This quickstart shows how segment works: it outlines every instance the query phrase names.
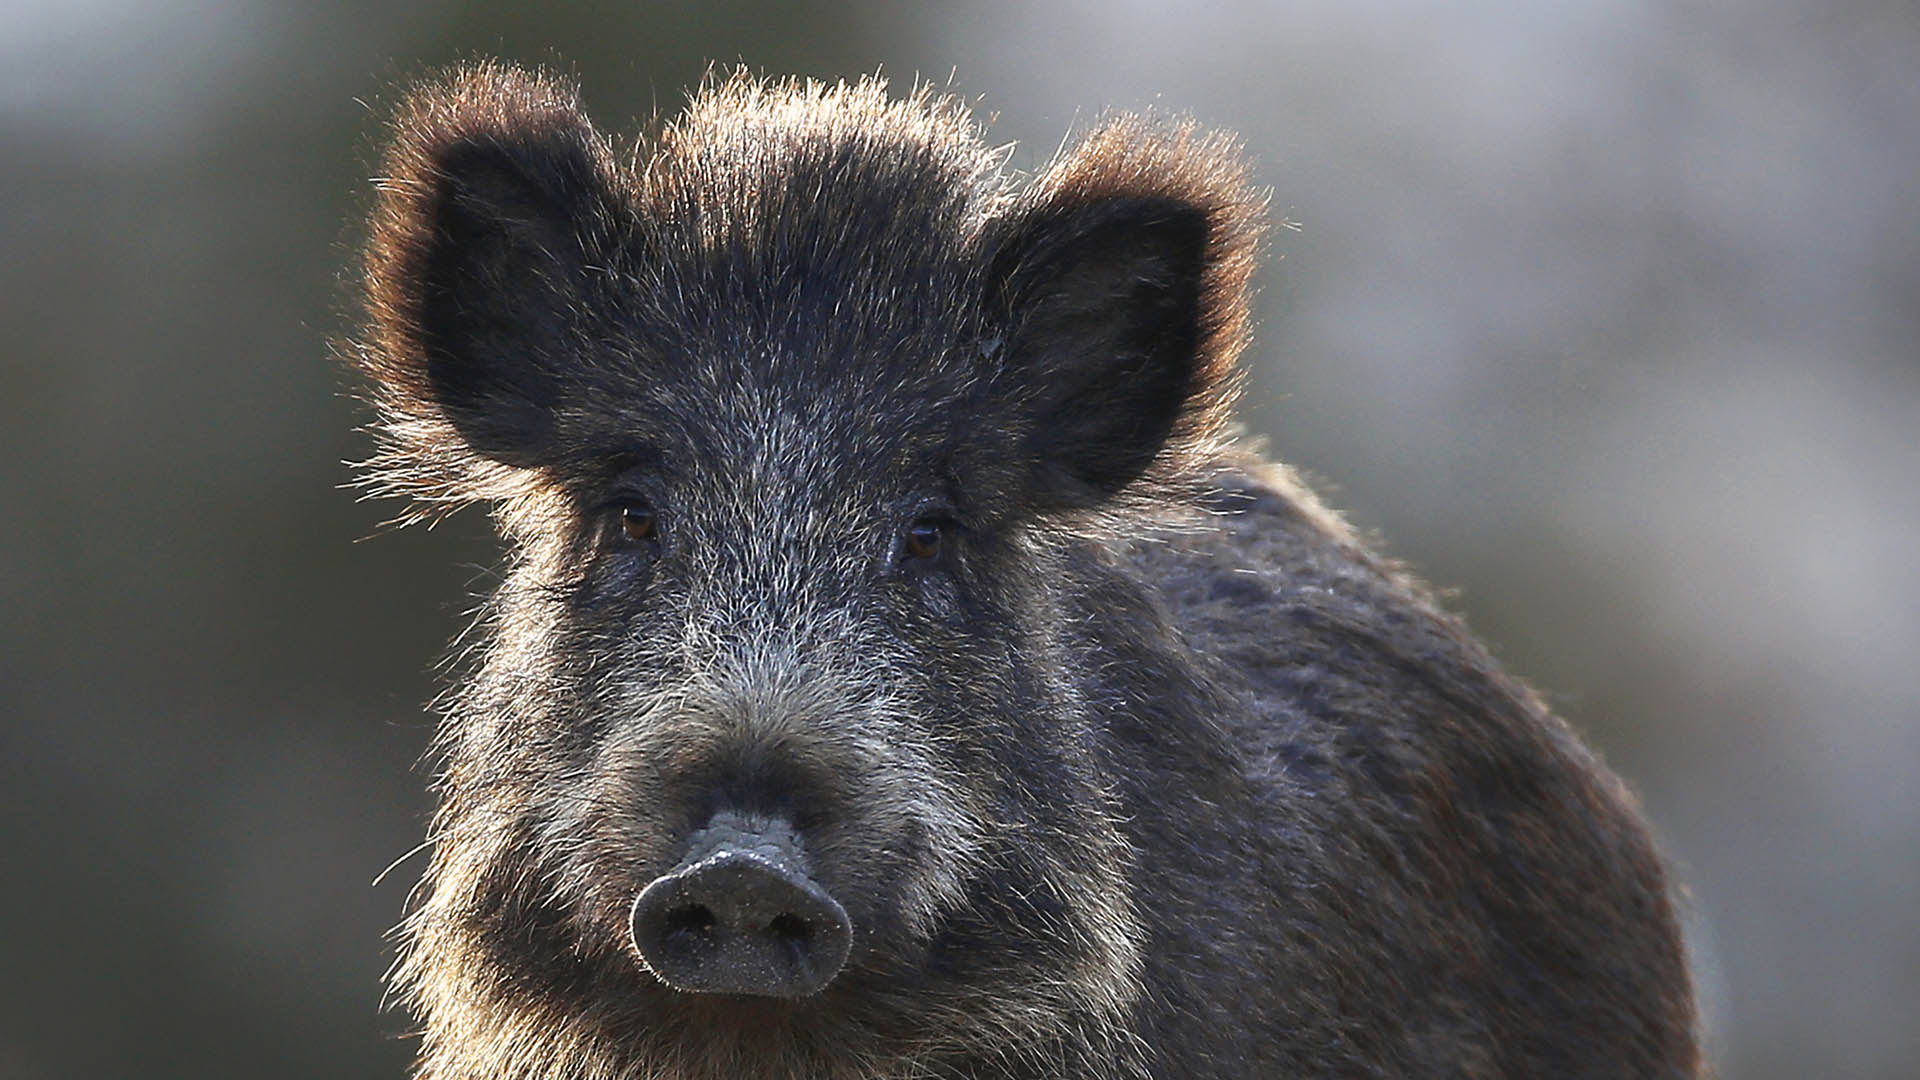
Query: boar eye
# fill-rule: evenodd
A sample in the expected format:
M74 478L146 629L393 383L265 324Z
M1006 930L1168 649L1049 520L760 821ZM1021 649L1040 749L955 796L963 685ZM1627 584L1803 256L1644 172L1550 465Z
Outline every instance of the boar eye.
M630 541L642 541L654 538L657 531L657 515L652 507L643 502L634 501L622 504L619 509L620 520L624 536Z
M923 517L914 521L907 529L904 535L903 553L906 559L929 561L939 558L948 543L949 522L939 518Z

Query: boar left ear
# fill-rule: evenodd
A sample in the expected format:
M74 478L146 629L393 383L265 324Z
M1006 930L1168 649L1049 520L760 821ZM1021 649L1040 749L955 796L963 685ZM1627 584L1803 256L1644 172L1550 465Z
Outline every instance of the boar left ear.
M1012 404L1040 501L1065 506L1096 505L1148 474L1174 474L1222 430L1230 407L1234 363L1246 324L1246 290L1264 200L1243 185L1244 173L1232 141L1184 126L1168 129L1126 117L1093 134L1037 182L1026 203L998 223L988 273L989 318L1003 338L996 377L1002 400Z
M591 269L603 256L621 213L609 150L579 110L572 87L542 74L487 63L413 91L394 124L367 261L370 337L361 364L372 375L388 444L383 468L395 486L440 490L439 498L482 497L501 466L524 468L548 463L554 450L554 428L579 368L577 330L594 288Z

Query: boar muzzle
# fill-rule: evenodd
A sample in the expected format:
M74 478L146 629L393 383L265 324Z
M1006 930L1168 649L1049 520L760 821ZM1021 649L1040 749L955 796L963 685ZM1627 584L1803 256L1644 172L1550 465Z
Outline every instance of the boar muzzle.
M815 994L831 982L845 964L851 945L851 922L842 905L810 875L801 841L791 825L778 819L723 811L689 839L686 855L678 866L649 883L636 897L630 914L633 944L656 978L679 991L794 998Z

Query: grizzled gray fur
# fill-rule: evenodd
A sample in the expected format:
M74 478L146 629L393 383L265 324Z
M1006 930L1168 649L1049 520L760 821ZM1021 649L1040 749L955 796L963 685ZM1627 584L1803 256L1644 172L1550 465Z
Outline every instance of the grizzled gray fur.
M1691 1077L1699 1074L1689 981L1664 872L1628 791L1413 580L1371 552L1284 469L1232 444L1227 424L1263 207L1229 138L1179 123L1124 117L1100 125L1034 178L1010 177L960 104L925 92L896 100L882 86L723 80L657 133L619 149L588 124L569 87L549 76L478 64L412 93L393 124L366 261L368 326L353 348L380 417L371 481L424 514L483 501L506 537L511 561L445 709L431 865L405 927L396 987L422 1023L421 1077L673 1080L946 1078Z

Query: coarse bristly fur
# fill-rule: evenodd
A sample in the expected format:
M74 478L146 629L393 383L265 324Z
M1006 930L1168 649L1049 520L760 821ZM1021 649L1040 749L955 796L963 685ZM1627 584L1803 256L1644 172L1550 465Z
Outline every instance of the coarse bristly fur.
M1405 573L1374 555L1285 470L1232 443L1227 425L1263 208L1231 139L1184 122L1124 116L1104 122L1027 181L1007 174L960 103L923 90L897 99L883 85L719 79L658 134L616 150L554 76L480 63L413 90L393 121L366 258L367 327L352 348L380 418L368 483L426 513L478 501L490 505L511 553L462 678L445 699L432 860L404 930L395 986L422 1023L420 1077L600 1080L1699 1076L1693 1005L1668 883L1629 791ZM817 991L788 996L688 991L651 965L628 920L637 894L687 859L691 837L724 812L780 822L853 929L845 966Z

